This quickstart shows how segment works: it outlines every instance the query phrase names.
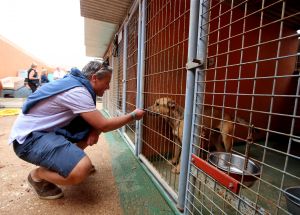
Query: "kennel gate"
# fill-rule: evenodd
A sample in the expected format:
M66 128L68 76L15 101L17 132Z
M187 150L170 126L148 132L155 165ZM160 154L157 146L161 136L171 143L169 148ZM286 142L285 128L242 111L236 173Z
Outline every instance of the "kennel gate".
M300 88L299 67L299 33L300 9L297 1L274 0L257 0L253 1L239 0L210 1L201 0L197 11L199 19L197 57L202 62L196 70L195 92L191 141L191 151L185 207L185 214L289 214L287 207L287 193L286 188L300 185L300 174L299 170L300 160L299 146L300 132L300 118L299 95ZM234 124L232 136L235 142L232 151L229 155L221 157L214 153L213 145L209 145L209 140L219 141L220 130L203 126L203 119L220 120L223 124L228 120L224 119L224 113L230 113ZM259 174L254 173L249 169L244 169L251 161L260 168ZM218 109L222 109L222 117L216 118L212 113ZM230 158L241 156L241 166ZM247 122L242 124L236 121L238 117L244 118ZM237 177L237 172L233 172L233 168L240 168L241 176ZM204 107L213 110L209 115L204 111ZM299 202L299 197L293 196L294 200Z
M138 28L139 12L138 7L132 14L129 19L126 26L127 28L127 54L126 58L127 64L126 75L124 80L126 83L125 95L126 99L125 104L125 113L128 113L136 109L137 87L137 83L138 49ZM125 127L125 132L131 141L131 143L135 144L136 127L136 123L131 123Z
M174 99L179 105L184 106L185 96L186 71L185 66L187 55L189 24L189 0L161 1L154 0L150 1L137 1L133 4L129 14L129 18L125 20L118 35L123 41L122 50L118 43L118 59L121 55L121 51L123 51L123 92L122 113L127 113L133 110L138 106L147 108L152 105L157 98L163 96L168 96ZM171 155L174 150L174 142L169 126L162 120L161 116L157 117L150 116L149 110L143 120L139 123L126 126L123 133L126 138L139 157L154 174L168 191L174 199L177 199L178 191L179 175L171 172L171 170L175 165L171 165L169 161ZM117 102L114 99L108 98L104 101L111 103ZM116 81L113 77L111 84L114 87ZM121 66L120 59L117 67ZM112 94L106 94L108 97ZM135 147L139 145L144 147Z
M119 58L115 56L118 53L114 53L114 49L113 51L111 46L110 50L110 54L109 61L112 68L113 69L112 76L110 84L110 88L109 90L105 92L105 94L103 98L104 102L104 107L108 112L110 115L114 117L120 115L120 110L122 110L122 74L119 69L122 69L122 58Z
M144 106L147 111L147 113L143 120L142 127L143 132L142 139L142 149L139 157L143 162L151 171L176 202L178 199L178 193L179 175L171 171L177 166L170 162L176 146L181 147L174 139L171 128L166 121L169 120L182 121L183 119L177 119L161 113L156 114L147 108L152 106L157 98L168 97L174 100L176 104L184 107L185 101L186 77L186 72L185 65L187 57L190 1L186 0L165 1L149 0L146 3L146 19L145 28L146 30L144 48L145 46L145 59L143 63L145 67L144 72L144 86L141 90L144 98Z
M138 100L137 101L138 88L137 90L138 53L138 20L140 19L139 14L138 1L136 1L129 12L130 16L125 18L124 23L123 23L111 44L110 47L105 56L110 58L110 63L113 67L112 79L110 85L110 90L107 91L104 96L104 107L107 108L108 112L111 116L115 116L128 113L136 109ZM135 151L136 131L137 123L133 122L126 125L121 129L121 133L127 140L132 150Z

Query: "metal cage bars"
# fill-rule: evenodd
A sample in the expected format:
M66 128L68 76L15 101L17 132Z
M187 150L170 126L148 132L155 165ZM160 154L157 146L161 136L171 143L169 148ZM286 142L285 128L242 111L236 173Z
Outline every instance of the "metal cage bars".
M271 211L275 213L285 213L286 209L282 204L283 189L287 177L299 182L299 176L289 170L289 164L291 160L299 161L299 156L292 153L292 142L298 137L294 130L299 118L299 74L282 74L280 69L281 64L284 60L298 57L300 52L282 54L282 47L286 41L297 37L297 33L289 34L282 34L285 21L299 15L299 11L284 17L282 12L281 17L267 23L263 22L265 13L277 3L282 3L282 10L284 11L285 0L278 0L264 6L258 10L248 12L248 1L224 1L212 4L213 1L201 1L200 5L199 34L198 43L203 41L202 48L197 48L197 59L201 59L201 63L205 65L204 70L198 67L195 75L192 67L188 73L187 80L193 80L196 74L195 89L195 97L189 97L193 83L187 81L185 107L190 110L185 119L185 125L192 124L192 131L188 133L188 128L184 128L183 153L178 193L176 190L177 183L172 174L153 165L151 158L144 156L141 145L149 146L154 154L154 161L163 160L167 162L167 157L160 151L171 150L164 144L158 148L149 144L150 140L147 133L152 132L163 141L173 142L166 125L161 121L157 121L147 124L148 118L142 123L136 125L138 135L134 138L137 142L136 153L177 202L181 210L185 199L185 211L190 214L205 213L254 213L267 213L270 209L261 207L261 202L270 200L264 193L264 187L270 187L279 194L271 202ZM207 175L190 160L187 164L189 157L188 153L200 156L199 152L210 153L205 149L201 148L200 141L209 140L201 136L201 127L204 114L202 107L208 104L213 108L222 108L222 123L230 122L223 118L226 111L234 112L234 122L241 113L247 116L250 123L256 122L258 116L267 117L267 125L257 125L256 129L267 134L263 144L253 141L253 146L263 150L262 155L252 159L263 165L262 169L270 169L276 173L282 174L279 185L271 182L267 179L256 176L259 185L253 189L248 188L242 184L241 191L238 195L233 195L229 190L225 189L213 178ZM140 51L145 44L145 54L142 50L138 55L137 66L141 76L137 80L137 95L136 106L142 108L143 104L150 105L150 93L157 97L168 95L176 96L181 95L183 91L175 89L176 94L163 88L159 92L148 88L147 84L163 86L178 82L176 76L165 78L165 72L176 72L184 67L175 51L181 44L171 32L168 27L174 25L181 15L169 23L164 19L155 19L161 13L171 17L173 12L168 12L170 1L165 5L160 1L155 1L156 6L150 13L150 17L143 25L147 26L147 30L141 38L146 38L145 42L138 41ZM278 93L277 88L279 83L289 78L298 78L295 93ZM269 145L270 136L275 134L288 137L288 148L285 152ZM276 109L279 98L292 100L292 112L281 112ZM266 40L263 36L264 29L279 23L279 36ZM282 131L273 125L274 117L281 117L290 122L289 131ZM268 161L267 156L270 152L284 159L283 166L278 167ZM261 66L261 64L274 63L270 70L275 71L272 75L261 74ZM248 19L259 14L260 18L259 25L248 29ZM261 57L264 53L264 48L275 43L274 56ZM268 103L267 109L256 109L258 98L265 98ZM240 141L245 141L244 137L236 136L236 131L242 125L235 121L232 137ZM271 82L270 90L263 92L257 91L262 82ZM258 39L252 44L244 42L250 40L246 37L254 32L258 32ZM253 82L250 93L244 90L244 85L248 80ZM237 18L235 14L238 7L244 7L243 15ZM247 59L248 52L254 48L256 52L253 58ZM241 38L240 46L231 49L237 38ZM249 98L249 106L240 105L244 98ZM235 32L237 23L242 23L241 32ZM253 71L253 77L244 76L246 70ZM234 148L233 152L243 155L246 152ZM236 82L236 92L227 90ZM232 104L228 105L228 98L237 97ZM222 20L227 13L229 21L226 25ZM186 184L185 164L189 166ZM229 3L230 7L224 11L223 4ZM228 39L222 35L224 30L228 31ZM124 40L124 54L128 50ZM125 75L127 67L125 61L123 70ZM194 110L190 109L191 100L194 104ZM157 71L149 75L148 71L152 69ZM224 82L223 88L219 89L219 83ZM224 70L224 75L220 76L219 70ZM245 70L245 66L252 66L252 69ZM236 69L238 76L231 76ZM171 65L170 61L175 61L177 66ZM189 151L189 139L191 139L192 145ZM240 54L232 60L231 55ZM191 1L192 6L200 1ZM124 24L124 39L127 30ZM146 130L146 134L139 132L141 129ZM210 128L210 132L221 133ZM124 80L124 90L128 83ZM190 57L188 62L192 61L195 57ZM122 98L125 104L126 94ZM160 32L167 32L161 37ZM149 29L151 21L155 22ZM195 7L191 6L191 14ZM207 102L207 98L211 98L211 102ZM123 105L123 113L127 111ZM204 20L205 15L210 18ZM206 116L214 120L213 116ZM198 26L196 23L189 26ZM160 43L161 47L154 45ZM146 36L150 32L151 37ZM160 127L159 131L154 127ZM218 196L218 192L224 193ZM191 49L197 47L192 45ZM183 197L186 191L186 198ZM223 48L225 43L227 48ZM145 84L141 81L145 80Z
M262 165L262 169L271 169L280 177L278 182L273 182L269 179L264 177L255 177L258 181L256 189L252 189L242 186L241 191L238 195L234 195L229 191L221 187L215 179L205 173L191 162L187 193L186 211L190 214L211 213L237 213L235 214L254 213L264 214L273 213L287 213L285 206L283 204L282 195L286 193L283 189L287 182L295 185L299 184L299 173L290 170L292 162L299 164L299 156L292 154L291 147L292 138L298 138L297 134L294 134L296 121L299 120L299 111L298 104L299 92L299 74L280 74L280 65L284 59L294 58L298 56L299 52L292 54L283 52L281 48L285 40L297 37L296 31L288 35L283 35L284 31L285 11L285 1L274 1L264 7L264 0L260 10L251 13L251 15L258 13L260 16L259 26L247 31L245 27L250 16L247 12L247 1L240 1L239 5L234 5L234 1L231 1L230 9L224 12L222 6L225 2L220 2L216 3L209 8L209 13L202 11L200 17L207 13L212 17L200 25L199 30L206 26L208 30L204 37L211 39L213 33L217 33L213 41L209 41L206 49L200 49L205 53L209 52L209 48L216 45L216 51L207 58L215 58L215 66L209 69L209 61L205 61L208 65L204 73L197 72L198 77L202 76L209 71L213 74L211 80L205 76L201 79L196 78L196 85L202 89L196 91L194 123L194 128L192 136L192 148L191 153L200 156L199 151L204 150L198 143L205 140L198 131L202 124L196 120L202 118L204 114L200 107L209 104L213 108L222 108L222 121L227 122L224 118L224 110L234 110L234 119L236 119L238 111L248 112L250 124L256 121L255 114L259 113L265 115L267 119L267 127L261 126L256 127L261 131L266 132L266 137L262 145L254 140L254 145L263 149L263 153L262 158L253 158ZM244 15L238 20L243 22L242 32L235 35L231 35L232 30L234 30L233 24L238 22L232 19L233 10L244 3ZM277 84L283 78L294 78L298 79L295 85L296 89L290 93L278 93ZM282 4L281 17L268 23L262 22L264 18L264 14L269 7L277 4ZM280 135L288 137L288 146L286 151L274 148L268 142L271 140L269 135ZM277 38L263 41L262 33L263 29L275 23L279 23L279 29ZM276 112L276 98L288 98L295 99L290 102L292 111L288 113ZM271 126L276 116L289 118L292 121L288 124L290 128L282 131L274 129ZM271 97L267 111L255 110L256 107L254 101L259 97ZM271 79L270 93L257 93L258 87L257 81ZM272 61L274 65L271 69L275 73L270 75L259 75L261 64ZM275 44L275 56L267 56L263 58L261 55L264 45ZM276 153L278 158L283 157L284 166L278 167L267 159L269 153ZM259 36L256 43L251 45L246 45L247 35L257 29ZM243 77L244 73L243 66L247 64L254 64L254 77ZM252 93L243 93L242 84L246 80L253 80ZM244 96L250 96L250 108L241 108L238 100ZM234 42L234 37L242 36L241 47L233 50L229 50L230 44ZM247 55L247 49L256 48L256 59L246 61L243 57ZM226 86L233 81L237 81L237 93L228 93L226 90L228 86ZM230 54L237 51L241 52L238 62L233 63L229 61ZM236 101L234 106L229 106L225 101L225 97L229 97L233 95L236 96ZM234 78L230 77L230 69L238 65L238 77ZM225 13L229 13L229 24L225 25L221 25L222 17ZM228 38L221 38L220 32L227 26L229 29ZM226 58L224 65L218 65L218 60L224 55ZM218 91L218 83L225 82L223 92ZM217 79L219 72L223 67L225 71L225 76ZM220 95L222 96L221 103L218 104L214 98ZM227 50L221 49L222 42L227 42ZM215 19L217 23L215 29L209 28ZM209 96L210 94L213 102L209 103L204 98ZM288 18L298 16L299 12L288 15ZM217 9L219 13L212 16L212 9ZM211 91L205 87L211 83L213 84ZM275 193L274 199L265 193ZM276 191L265 190L268 186ZM201 5L205 3L209 5L208 1L202 1ZM244 140L245 139L232 135L237 139ZM244 153L234 149L234 153ZM271 206L268 207L264 202L268 202ZM234 123L235 130L238 123Z
M186 73L185 64L187 57L188 27L189 1L148 1L147 12L147 21L146 23L147 35L145 43L146 50L145 57L145 73L144 77L145 81L144 93L146 107L152 106L155 99L168 97L173 99L179 105L184 106L184 101L186 81ZM146 117L143 124L145 135L143 135L143 143L145 151L142 156L157 177L156 178L163 184L174 199L178 201L178 184L181 183L178 175L173 173L174 168L176 168L178 164L171 162L169 157L178 147L181 152L181 144L175 136L176 128L170 129L170 125L167 121L183 122L183 114L181 119L160 113L155 118L153 111L147 109L149 113Z

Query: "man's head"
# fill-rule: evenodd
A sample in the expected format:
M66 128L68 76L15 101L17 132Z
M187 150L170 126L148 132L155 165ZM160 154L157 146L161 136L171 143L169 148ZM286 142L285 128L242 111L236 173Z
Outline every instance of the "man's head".
M98 96L103 96L104 92L108 89L109 89L109 85L111 78L112 72L112 68L105 63L102 63L98 61L90 61L82 70L82 74L89 80L95 92Z
M34 61L31 65L31 68L37 68L37 65Z

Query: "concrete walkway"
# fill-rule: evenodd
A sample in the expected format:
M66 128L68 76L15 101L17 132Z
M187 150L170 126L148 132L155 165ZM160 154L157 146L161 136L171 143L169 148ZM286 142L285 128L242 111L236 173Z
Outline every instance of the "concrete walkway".
M7 146L7 139L11 126L16 116L0 117L1 132L0 135L0 179L1 190L0 199L0 214L61 214L102 214L115 215L122 214L118 193L112 171L109 149L105 139L101 136L98 144L87 149L87 153L90 157L96 167L96 172L89 177L86 181L79 185L66 187L62 187L64 191L64 198L50 201L40 200L34 192L27 184L26 178L28 174L35 166L30 164L19 159L14 153L12 147Z
M76 186L62 187L64 194L64 198L56 200L40 200L31 188L28 187L26 179L28 174L35 166L19 159L14 153L12 147L7 145L7 141L10 130L16 116L7 116L5 117L0 117L0 186L0 214L68 214L105 214L110 215L126 214L130 215L141 214L175 214L174 210L170 206L160 194L130 150L125 142L120 137L117 132L113 132L101 135L98 144L85 150L95 166L97 171L81 184ZM0 104L4 102L0 98Z

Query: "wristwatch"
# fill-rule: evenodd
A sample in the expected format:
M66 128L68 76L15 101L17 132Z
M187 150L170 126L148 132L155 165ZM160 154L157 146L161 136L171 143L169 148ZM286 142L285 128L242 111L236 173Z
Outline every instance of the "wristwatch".
M136 114L133 110L130 114L133 120L136 120Z

